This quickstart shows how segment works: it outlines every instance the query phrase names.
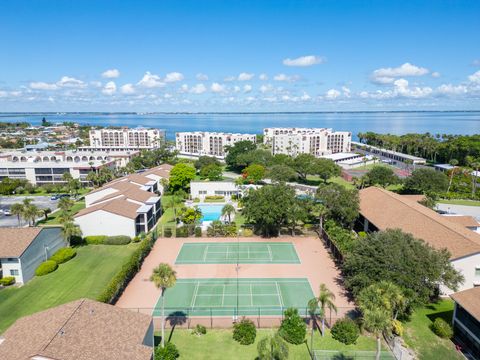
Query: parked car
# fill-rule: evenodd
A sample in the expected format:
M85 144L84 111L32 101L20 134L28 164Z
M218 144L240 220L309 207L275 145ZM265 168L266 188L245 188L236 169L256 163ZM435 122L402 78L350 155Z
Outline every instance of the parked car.
M9 209L8 209L4 211L4 215L7 216L11 216L11 213Z

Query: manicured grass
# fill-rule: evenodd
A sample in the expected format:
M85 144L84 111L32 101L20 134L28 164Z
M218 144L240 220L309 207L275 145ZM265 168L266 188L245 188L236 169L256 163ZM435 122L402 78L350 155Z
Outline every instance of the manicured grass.
M251 345L241 345L232 339L232 331L220 329L207 329L207 334L202 336L191 335L191 330L179 329L175 329L170 340L176 345L179 350L181 358L203 360L221 360L225 359L248 360L256 359L257 354L257 344L262 338L275 331L268 329L258 329L255 343ZM375 339L371 337L361 336L357 341L356 345L345 345L333 339L328 331L323 339L317 331L314 336L314 349L349 351L375 351ZM289 360L301 360L310 359L309 351L306 343L299 345L295 345L289 344ZM310 333L308 332L306 338L310 345ZM166 337L167 341L170 335L167 331Z
M327 183L336 183L344 186L349 189L355 188L354 187L353 183L347 181L341 177L333 177L328 180ZM308 175L307 178L306 185L317 186L318 186L325 183L324 182L319 176Z
M37 225L56 225L60 224L59 217L62 211L58 210L57 211L48 216L48 220L43 219L37 222ZM73 215L85 208L85 203L84 199L83 199L76 202L75 202L70 211Z
M74 300L84 297L94 299L102 292L112 278L120 269L132 253L138 246L138 243L128 245L90 245L77 248L77 256L68 262L60 265L56 272L40 277L34 277L25 285L19 288L8 288L0 291L0 334L18 318Z
M441 203L457 205L474 206L480 206L480 201L476 200L469 200L455 199L449 200L445 199L441 199L437 201L440 203Z
M464 358L455 350L454 344L450 340L442 339L436 335L431 331L430 326L436 317L442 317L450 324L453 314L453 301L449 300L443 300L436 303L431 304L419 309L414 312L410 321L404 324L405 328L404 338L409 347L415 350L421 360L454 359L460 359Z

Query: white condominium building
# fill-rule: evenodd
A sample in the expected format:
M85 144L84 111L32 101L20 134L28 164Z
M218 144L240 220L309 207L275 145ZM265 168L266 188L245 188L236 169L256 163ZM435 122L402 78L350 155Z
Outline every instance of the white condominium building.
M293 156L303 153L308 153L316 156L320 156L342 152L349 152L351 149L351 133L324 128L266 128L264 131L264 143L271 146L273 154L287 154Z
M160 147L165 141L165 131L160 129L132 128L111 129L106 128L104 129L93 129L89 131L90 147L92 149L122 149L126 150L137 149L151 149Z
M226 153L225 148L227 146L232 146L237 142L246 140L255 143L256 141L256 134L236 134L228 133L206 132L178 132L176 135L176 148L181 154L199 156L213 156L221 158L225 157Z

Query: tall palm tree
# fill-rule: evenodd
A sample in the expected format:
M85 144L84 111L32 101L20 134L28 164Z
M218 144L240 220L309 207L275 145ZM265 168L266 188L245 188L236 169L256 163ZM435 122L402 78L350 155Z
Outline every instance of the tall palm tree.
M235 209L233 205L229 204L227 204L223 206L221 214L223 215L221 216L227 216L228 218L229 224L231 221L231 215L235 213Z
M11 214L17 216L18 221L18 225L20 228L21 224L21 218L23 217L24 213L24 205L21 203L15 203L11 206L10 210Z
M380 360L381 350L381 334L388 329L391 325L391 321L390 314L386 310L379 308L371 308L373 309L363 310L363 319L365 328L369 331L375 335L377 344L376 351L376 360Z
M322 327L321 332L324 337L325 325L325 313L327 308L331 311L337 312L337 308L334 303L335 299L335 295L329 290L325 284L320 284L319 291L319 296L309 301L309 307L312 306L314 300L320 308L320 314L322 322Z
M447 193L449 192L453 181L453 178L456 172L456 167L458 164L459 163L458 160L454 159L451 159L449 163L449 164L454 167L450 170L450 175L449 184L447 189Z
M63 223L62 233L64 238L68 245L69 246L71 246L71 238L74 236L81 236L82 234L81 229L71 221L70 221Z
M23 216L28 222L29 226L33 226L35 224L35 220L39 217L43 215L43 211L40 209L35 205L31 203L31 199L24 199L23 203Z
M289 352L288 345L284 339L277 333L269 335L259 341L258 346L257 344L258 358L260 360L283 360L288 359Z
M69 212L74 203L75 202L68 197L61 197L58 203L58 208L63 212Z
M161 346L164 347L165 343L164 341L165 337L165 316L164 312L165 300L165 293L166 289L174 286L176 282L176 272L172 269L170 265L165 263L161 263L154 269L150 278L150 281L154 282L155 286L161 289L162 305L162 331Z

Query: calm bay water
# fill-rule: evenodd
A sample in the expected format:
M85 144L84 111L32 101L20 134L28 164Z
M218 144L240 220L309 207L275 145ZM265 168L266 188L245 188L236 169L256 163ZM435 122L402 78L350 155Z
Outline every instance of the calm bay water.
M358 132L374 131L380 133L403 134L407 133L458 134L469 134L480 133L480 112L347 112L345 113L260 113L242 114L238 113L226 114L105 114L0 114L0 121L26 121L34 125L40 124L43 117L52 122L72 121L82 124L109 126L122 126L135 127L139 126L160 128L166 130L168 139L174 139L175 132L184 131L215 131L249 133L262 133L265 127L325 127L345 131L351 131L355 140Z

